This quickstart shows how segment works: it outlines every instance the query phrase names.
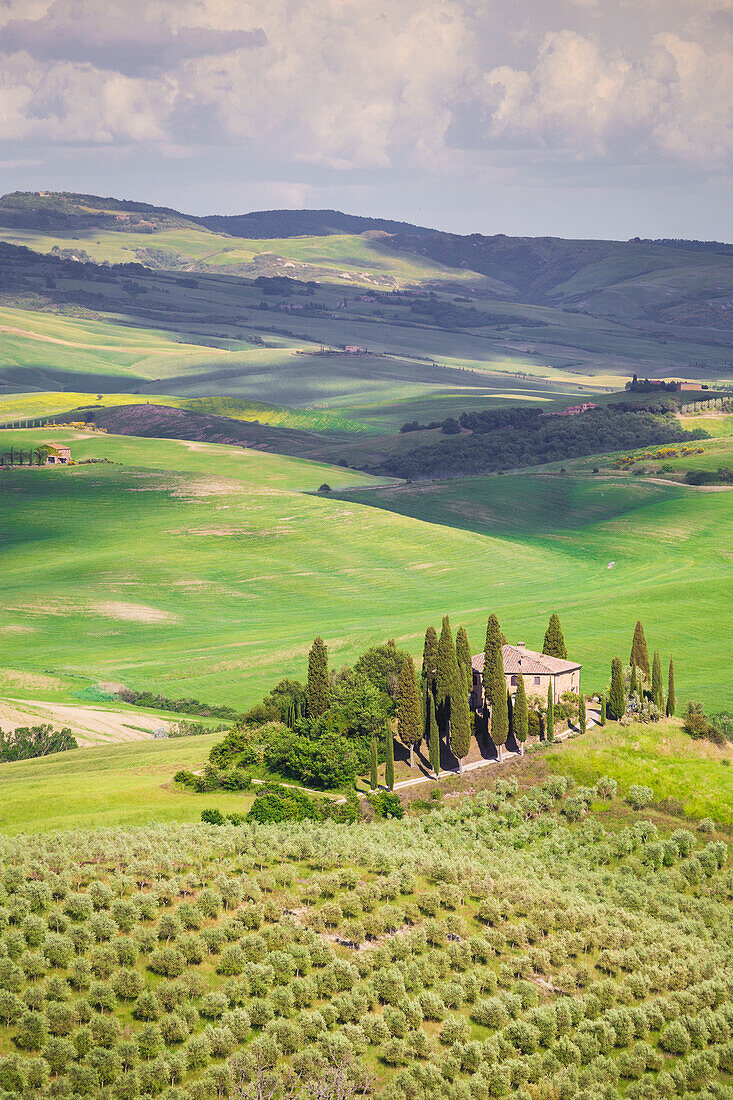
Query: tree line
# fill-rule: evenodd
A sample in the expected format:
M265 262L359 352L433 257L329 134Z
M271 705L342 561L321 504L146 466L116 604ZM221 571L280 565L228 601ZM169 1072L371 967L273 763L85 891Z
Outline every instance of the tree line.
M378 790L380 766L384 765L384 787L393 791L395 779L395 738L406 751L411 769L415 765L415 751L423 744L433 776L439 775L444 745L462 772L474 738L492 738L500 760L507 742L522 749L530 733L552 740L556 718L568 718L572 704L555 702L551 682L545 700L535 695L528 699L523 678L519 677L515 695L507 689L502 647L507 642L495 614L488 618L484 650L483 699L473 695L472 651L466 629L460 626L454 639L449 617L444 617L439 635L432 625L426 631L419 673L412 657L392 640L365 651L353 667L330 670L328 648L320 636L310 646L306 682L282 679L261 702L250 709L210 754L210 764L215 769L257 767L324 789L338 789L353 782L357 775L369 775L371 791ZM543 643L543 653L566 659L567 652L558 615L552 614Z
M391 455L372 472L406 478L434 477L506 470L600 453L628 450L658 444L688 441L708 437L701 428L687 433L675 419L673 412L677 407L674 402L666 401L640 406L627 402L590 410L581 415L569 417L546 414L535 408L507 408L461 414L458 423L465 431L435 443L416 446L413 450Z
M78 748L78 743L68 727L56 731L51 724L42 724L31 727L20 727L6 733L0 728L0 761L5 762L24 760L45 756Z

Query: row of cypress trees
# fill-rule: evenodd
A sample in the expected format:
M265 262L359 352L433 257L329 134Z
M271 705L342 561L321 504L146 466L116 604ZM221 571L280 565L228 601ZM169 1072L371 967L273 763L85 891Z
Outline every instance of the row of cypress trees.
M410 768L414 767L414 749L421 741L426 740L432 772L437 776L440 770L441 735L445 737L462 773L464 760L470 750L472 727L469 699L473 684L471 648L465 627L459 627L454 644L449 617L444 616L439 637L432 625L426 631L419 685L414 660L408 655L404 660L398 678L396 698L397 737L409 751ZM502 648L507 640L494 613L488 618L484 651L483 688L491 716L489 732L501 762L503 749L511 731L522 752L529 730L529 710L523 677L519 676L514 699L506 687ZM306 694L308 715L319 716L327 709L329 701L329 682L327 648L319 636L309 652ZM543 653L560 657L568 656L559 620L553 613L544 640ZM385 723L385 785L392 791L394 784L394 750L392 724ZM372 788L376 788L378 773L378 739L372 735L370 779ZM551 687L548 691L548 735L552 740L553 702ZM295 726L294 713L288 725Z
M644 695L644 684L651 684L648 694L660 713L673 717L676 707L673 658L669 661L667 694L665 699L662 677L660 652L656 649L650 666L648 647L641 621L637 621L633 637L630 658L631 671L630 676L629 695ZM608 700L602 700L601 711L604 718L604 707L609 717L618 720L625 715L627 698L622 661L620 657L614 657L611 666L611 683Z

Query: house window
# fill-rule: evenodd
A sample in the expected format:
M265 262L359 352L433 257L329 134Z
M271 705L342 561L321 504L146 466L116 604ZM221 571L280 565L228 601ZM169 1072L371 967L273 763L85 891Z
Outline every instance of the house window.
M536 675L534 678L534 685L539 687L540 683L540 676Z
M517 676L512 674L511 679L511 686L516 686L517 684Z

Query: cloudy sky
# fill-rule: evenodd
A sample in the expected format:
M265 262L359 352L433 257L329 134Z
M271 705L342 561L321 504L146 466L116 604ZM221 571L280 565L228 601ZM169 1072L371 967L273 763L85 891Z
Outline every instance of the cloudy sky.
M454 230L599 237L684 236L733 240L731 173L733 162L733 0L113 0L0 0L0 185L3 190L63 189L135 198L198 213L235 213L271 207L327 207L404 219Z

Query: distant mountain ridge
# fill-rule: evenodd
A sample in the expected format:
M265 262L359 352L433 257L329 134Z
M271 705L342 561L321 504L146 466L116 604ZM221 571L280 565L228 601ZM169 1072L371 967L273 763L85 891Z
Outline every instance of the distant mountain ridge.
M327 280L340 271L338 255L348 261L357 278L372 265L379 272L394 259L406 260L413 273L418 266L443 273L460 272L471 279L470 292L478 297L560 308L567 313L585 313L644 324L715 330L714 340L728 353L728 332L733 326L733 244L672 239L615 241L452 233L400 221L354 215L335 210L265 210L236 215L189 215L169 207L108 197L62 192L16 192L0 197L0 224L12 238L13 230L60 238L61 253L70 235L79 240L78 251L95 230L151 236L170 230L197 232L199 244L187 255L185 241L130 249L144 265L167 270L186 268L199 272L200 232L216 234L220 273L242 276L262 273L263 256L269 256L267 274L290 274L297 269L299 279ZM221 235L237 240L282 241L332 236L372 238L367 247L354 249L360 260L354 264L348 240L332 252L311 250L312 259L285 244L257 255L259 267L254 267L249 256L237 263L224 255L237 249L222 247ZM689 348L689 360L701 357L697 346ZM430 276L421 281L428 290L436 289ZM415 257L427 263L415 265Z
M176 227L203 227L216 232L249 239L285 238L295 236L323 236L335 234L359 234L367 231L433 233L438 231L395 220L358 216L334 210L277 210L255 211L239 215L189 215L171 208L141 202L77 193L57 192L13 192L0 197L0 225L11 228L68 230L74 228L97 228L140 231Z

